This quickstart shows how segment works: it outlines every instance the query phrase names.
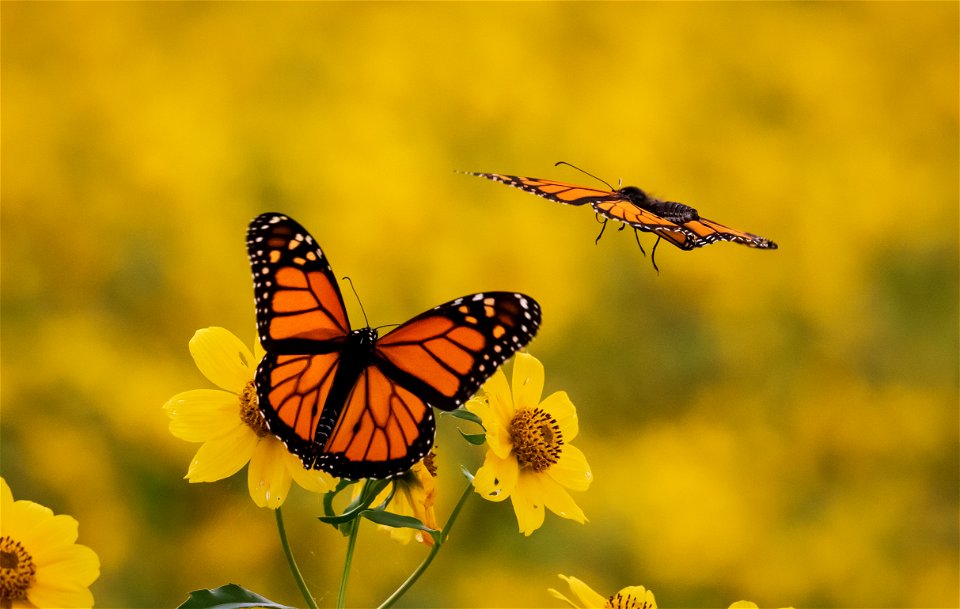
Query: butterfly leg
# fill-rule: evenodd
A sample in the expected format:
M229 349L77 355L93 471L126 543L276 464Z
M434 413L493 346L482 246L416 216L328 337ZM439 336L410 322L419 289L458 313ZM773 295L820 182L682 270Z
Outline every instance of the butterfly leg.
M602 220L602 224L600 232L596 238L595 240L595 244L598 244L600 238L601 238L604 231L606 227L608 221L609 220L605 218L603 219ZM601 221L599 214L597 216L598 222Z
M639 236L639 229L634 228L635 236L638 246L641 250L641 251L645 257L646 253L640 241Z
M658 245L661 240L661 238L658 234L657 239L651 253L651 260L652 264L658 275L660 271L655 261L655 252Z

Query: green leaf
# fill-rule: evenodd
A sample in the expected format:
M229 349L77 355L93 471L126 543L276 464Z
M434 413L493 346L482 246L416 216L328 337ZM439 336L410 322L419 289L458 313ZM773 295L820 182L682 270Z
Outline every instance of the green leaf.
M469 443L475 445L483 445L486 441L486 433L468 434L458 428L458 430L463 438Z
M294 609L294 608L276 603L257 594L247 590L236 584L227 584L219 588L199 590L191 592L187 601L180 605L177 609L236 609L261 607L271 609Z
M324 516L317 517L320 521L337 527L358 517L360 513L367 509L376 497L387 485L391 483L390 479L380 480L375 480L371 479L366 482L359 496L348 505L340 515Z
M441 543L440 539L441 531L429 527L422 523L419 519L390 512L379 510L367 510L361 513L361 516L375 523L396 528L409 528L422 531L431 535L436 543Z
M450 416L472 422L482 427L483 427L482 421L479 416L462 407L446 413Z

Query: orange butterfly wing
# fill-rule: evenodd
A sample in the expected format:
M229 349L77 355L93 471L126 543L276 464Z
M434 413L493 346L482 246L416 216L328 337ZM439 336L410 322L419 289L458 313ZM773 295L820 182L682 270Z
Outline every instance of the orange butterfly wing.
M308 467L319 468L341 478L388 477L406 470L426 455L433 443L435 421L431 406L452 410L468 399L505 359L531 340L540 324L540 307L532 298L516 293L493 292L462 297L423 313L378 340L376 331L369 328L351 330L338 285L326 258L307 231L292 219L278 214L264 214L252 221L248 233L248 251L254 278L258 331L266 353L258 368L256 378L259 406L269 428Z
M426 454L432 442L433 414L430 406L452 411L471 397L504 361L533 338L541 322L540 306L532 298L518 293L490 292L462 297L436 307L408 321L376 341L373 364L365 369L347 399L346 404L323 450L332 467L347 477L369 477L384 471L403 471ZM429 436L423 433L424 426L431 427Z
M778 245L774 242L761 236L730 228L708 219L702 218L684 223L683 227L689 236L689 247L682 247L682 249L691 249L704 246L719 241L729 241L760 249L778 249Z
M346 343L350 328L339 287L326 258L309 233L295 221L279 214L263 214L250 223L247 242L254 283L258 331L261 343L267 352L256 373L259 407L269 429L285 443L288 449L310 466L317 460L318 453L315 441L322 418L332 419L336 414L326 408L341 361L340 353Z
M474 173L469 174L482 177L524 190L556 202L573 205L591 204L595 211L605 217L622 222L636 229L653 233L683 250L691 250L719 241L729 241L761 249L777 249L776 243L760 236L730 228L698 216L695 210L682 204L661 201L634 187L625 187L615 191L589 188L545 179L489 173ZM680 220L670 217L666 211L675 211L679 209L693 213L693 220L688 216Z

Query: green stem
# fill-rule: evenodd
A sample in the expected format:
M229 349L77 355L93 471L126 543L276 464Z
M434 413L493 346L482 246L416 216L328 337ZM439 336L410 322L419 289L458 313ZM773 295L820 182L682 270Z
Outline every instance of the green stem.
M341 581L338 595L337 608L342 609L346 606L345 601L347 585L360 524L360 518L356 518L347 525L351 527L350 532Z
M282 547L294 578L310 609L319 609L310 592L293 556L286 534L280 506L275 511L277 526Z
M380 605L378 609L387 609L393 605L416 582L429 566L439 551L441 546L445 543L449 535L451 529L467 499L472 493L472 483L468 482L468 484L451 514L446 524L441 532L440 541L434 544L429 553L418 567L398 589Z

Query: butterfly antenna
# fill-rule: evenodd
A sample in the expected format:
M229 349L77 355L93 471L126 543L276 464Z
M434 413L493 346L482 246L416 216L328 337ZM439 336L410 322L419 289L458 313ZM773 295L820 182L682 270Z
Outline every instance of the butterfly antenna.
M356 290L351 278L349 276L345 276L341 279L349 283L361 309L365 322L365 326L369 328L369 322L367 317L361 300Z
M604 184L612 191L616 190L608 182L570 163L565 161L559 161L555 163L555 166L564 165L568 166L587 175Z

